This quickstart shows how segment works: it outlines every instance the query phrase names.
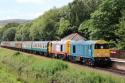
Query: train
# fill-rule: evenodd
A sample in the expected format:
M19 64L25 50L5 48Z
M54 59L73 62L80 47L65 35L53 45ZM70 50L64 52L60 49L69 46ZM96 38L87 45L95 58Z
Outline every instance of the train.
M80 41L68 40L64 40L66 41L2 41L1 43L1 47L12 49L20 51L28 52L33 53L35 53L46 56L60 59L69 61L74 62L79 62L89 66L94 66L96 64L108 64L106 65L110 64L111 60L110 57L110 51L108 42L104 40L92 40L82 41L78 40Z

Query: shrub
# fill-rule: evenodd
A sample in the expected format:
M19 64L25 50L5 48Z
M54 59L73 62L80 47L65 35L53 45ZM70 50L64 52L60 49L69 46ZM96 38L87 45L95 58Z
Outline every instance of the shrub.
M19 51L18 51L16 52L12 55L17 56L21 54Z

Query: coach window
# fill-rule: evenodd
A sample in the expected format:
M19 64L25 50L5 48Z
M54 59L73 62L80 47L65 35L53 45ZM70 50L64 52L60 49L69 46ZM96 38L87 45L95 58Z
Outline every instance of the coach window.
M44 49L44 45L43 43L43 47Z
M73 45L73 53L76 53L76 47L77 46Z
M63 51L63 45L61 45L61 51Z

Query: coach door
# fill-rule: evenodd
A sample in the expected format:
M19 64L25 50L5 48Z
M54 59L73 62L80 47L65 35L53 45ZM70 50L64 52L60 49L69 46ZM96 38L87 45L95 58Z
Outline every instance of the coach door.
M52 42L49 42L48 48L48 52L51 53L52 53Z
M89 45L89 50L88 48L89 53L88 51L89 55L90 56L92 57L92 45Z

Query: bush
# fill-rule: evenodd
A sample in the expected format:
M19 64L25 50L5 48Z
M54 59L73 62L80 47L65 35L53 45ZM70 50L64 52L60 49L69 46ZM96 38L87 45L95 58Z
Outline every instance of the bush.
M36 63L33 64L32 69L34 72L42 74L42 73L46 73L48 75L52 75L59 71L60 71L64 70L68 68L68 65L61 61L56 60L54 61L47 61Z
M17 56L21 54L19 51L17 52L16 53L15 51L14 56Z

